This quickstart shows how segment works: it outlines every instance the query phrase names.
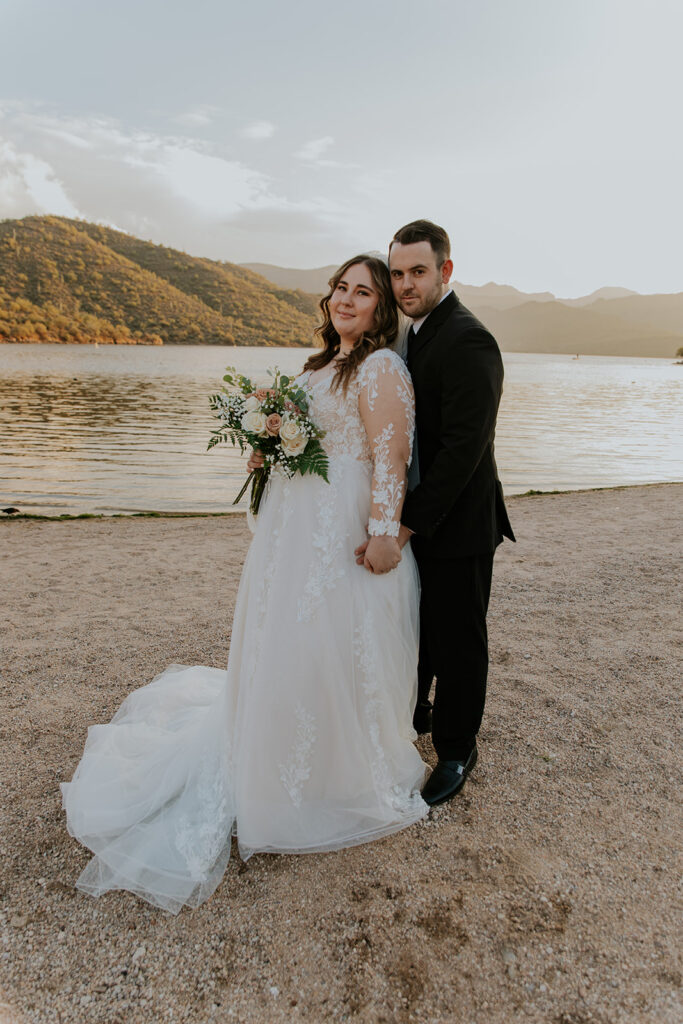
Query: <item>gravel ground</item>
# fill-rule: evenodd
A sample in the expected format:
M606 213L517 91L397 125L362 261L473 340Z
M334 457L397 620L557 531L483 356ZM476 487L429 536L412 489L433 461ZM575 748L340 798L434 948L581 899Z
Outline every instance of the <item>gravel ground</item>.
M490 695L480 741L480 762L460 796L398 836L338 853L300 856L257 855L245 865L233 856L222 885L208 904L173 918L122 892L92 900L72 887L88 856L66 831L58 782L69 779L82 751L88 724L109 719L126 694L172 662L225 665L236 586L249 537L243 517L2 523L2 728L0 867L0 1021L128 1024L327 1021L582 1024L679 1024L683 1018L677 927L680 917L679 703L680 597L676 590L683 484L519 498L509 502L518 545L504 544L497 556L490 616L491 654ZM428 736L418 741L425 760L435 762Z

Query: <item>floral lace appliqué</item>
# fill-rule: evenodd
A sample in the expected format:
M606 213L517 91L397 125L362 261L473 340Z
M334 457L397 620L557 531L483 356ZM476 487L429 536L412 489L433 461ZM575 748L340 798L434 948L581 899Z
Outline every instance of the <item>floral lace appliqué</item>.
M359 372L361 413L371 446L373 459L372 506L367 529L369 534L397 537L400 529L400 514L406 487L406 472L411 456L414 427L414 400L410 377L401 359L393 352L382 350L367 357Z
M332 387L332 377L328 376L313 383L310 388L312 396L311 414L316 424L326 431L321 443L330 458L344 455L369 464L372 460L372 454L368 438L358 409L359 377L350 382L346 392Z
M175 843L186 864L191 878L199 882L205 879L215 863L226 842L230 842L232 823L227 788L227 757L206 756L202 761L196 786L197 801L194 813L182 815L177 821Z
M365 712L368 724L368 730L373 749L370 763L373 780L379 797L396 811L402 814L410 813L422 804L419 790L412 792L392 781L392 777L381 740L381 725L384 715L384 709L380 693L379 676L380 667L377 655L377 637L373 627L372 618L368 619L354 631L354 653L359 670L366 699Z
M268 554L266 560L266 569L260 579L254 600L256 609L257 621L256 630L260 633L264 625L270 592L279 559L282 554L282 545L283 533L292 514L292 482L285 478L283 482L281 498L281 513L279 525L271 533L268 543ZM249 652L245 677L249 684L254 678L261 649L260 645L255 645ZM264 500L269 499L267 490ZM277 467L273 472L278 473Z
M377 660L374 653L376 640L373 636L371 620L367 620L355 630L353 645L362 680L363 689L366 695L365 712L367 718L370 738L373 746L373 755L371 761L373 780L378 790L386 792L390 787L390 776L380 738L380 724L382 707L377 676Z
M390 456L389 443L394 434L394 426L389 422L375 439L374 446L374 470L372 488L373 502L381 513L381 518L370 517L367 531L371 535L388 535L394 537L398 536L400 524L398 516L405 487L405 472L403 480L399 480L397 473L393 472Z
M338 503L338 492L334 478L334 467L330 466L330 482L325 487L318 511L317 528L311 540L313 550L311 563L302 595L299 599L297 607L297 621L309 621L324 596L345 574L345 570L342 557L348 535L340 529L340 520L337 509Z
M311 756L316 737L316 729L314 716L300 703L296 705L295 714L297 725L296 733L290 759L287 765L279 764L280 779L294 805L300 807L302 800L302 789L311 772Z
M402 359L392 351L384 350L374 354L373 358L368 358L362 366L360 375L362 384L366 389L366 396L370 410L374 412L376 403L380 393L379 381L380 375L389 373L395 380L395 391L403 406L405 417L405 434L410 446L410 455L412 456L415 426L415 408L412 384L409 373Z

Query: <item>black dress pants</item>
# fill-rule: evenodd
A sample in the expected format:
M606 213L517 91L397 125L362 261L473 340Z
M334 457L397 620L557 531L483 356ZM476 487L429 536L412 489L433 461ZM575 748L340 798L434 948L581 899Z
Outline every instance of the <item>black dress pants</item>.
M434 677L436 681L432 718L432 742L440 760L465 760L472 751L484 712L488 666L488 642L486 621L491 585L494 552L460 558L417 558L421 583L420 640L418 675L418 705L429 706L429 695Z

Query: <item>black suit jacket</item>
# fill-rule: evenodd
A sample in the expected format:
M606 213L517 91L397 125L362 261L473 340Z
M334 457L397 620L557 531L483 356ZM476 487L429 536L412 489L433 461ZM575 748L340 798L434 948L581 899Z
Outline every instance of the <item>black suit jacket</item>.
M416 534L411 540L417 557L460 557L490 552L506 537L515 540L509 521L494 457L494 435L503 382L503 363L496 340L452 292L430 313L417 334L409 339L408 366L412 376L416 400L416 430L420 484L406 496L401 521Z

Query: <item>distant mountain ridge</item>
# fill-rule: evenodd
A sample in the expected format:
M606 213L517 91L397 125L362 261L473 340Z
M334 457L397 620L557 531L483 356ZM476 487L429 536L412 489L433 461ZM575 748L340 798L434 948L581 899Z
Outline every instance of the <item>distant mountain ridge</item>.
M197 257L95 224L60 217L46 216L0 221L0 340L25 341L216 344L235 345L310 345L316 319L317 301L310 295L283 289L241 267Z
M481 286L466 285L454 280L453 287L458 296L494 333L504 351L637 356L672 357L683 344L683 293L644 295L620 287L603 287L588 295L570 299L557 298L551 292L525 293L511 286L490 282ZM335 266L306 270L251 263L242 265L285 287L323 293Z
M493 308L508 308L531 301L544 302L557 301L569 305L585 306L601 299L621 298L640 294L631 290L617 287L607 287L601 288L588 295L575 298L559 298L549 291L533 293L526 293L510 285L502 285L492 281L480 286L469 285L453 280L453 287L458 295L482 306ZM314 294L322 294L326 291L329 280L337 268L333 265L310 269L286 268L280 266L263 263L244 263L239 265L260 275L284 288L297 289Z
M577 298L560 298L557 300L566 304L571 305L585 306L602 299L608 300L615 298L622 298L633 295L637 295L638 293L628 289L616 287L603 287L593 292L588 295Z
M302 271L259 263L240 265L198 257L86 221L50 216L34 216L0 222L0 341L140 344L311 345L318 318L318 296L325 291L334 266ZM683 294L643 295L612 286L575 299L558 299L549 292L526 294L508 285L469 286L455 282L455 291L495 334L503 350L513 351L673 357L683 345Z
M305 269L286 268L275 265L258 263L243 263L239 266L261 276L280 287L294 290L299 289L304 292L314 295L321 295L327 291L328 282L332 275L337 269L338 265L330 265L309 270Z
M592 307L568 307L558 302L541 303L531 302L504 310L484 307L479 307L473 310L498 340L503 351L567 354L672 357L683 344L683 336L658 329L629 323L618 316L594 312Z

